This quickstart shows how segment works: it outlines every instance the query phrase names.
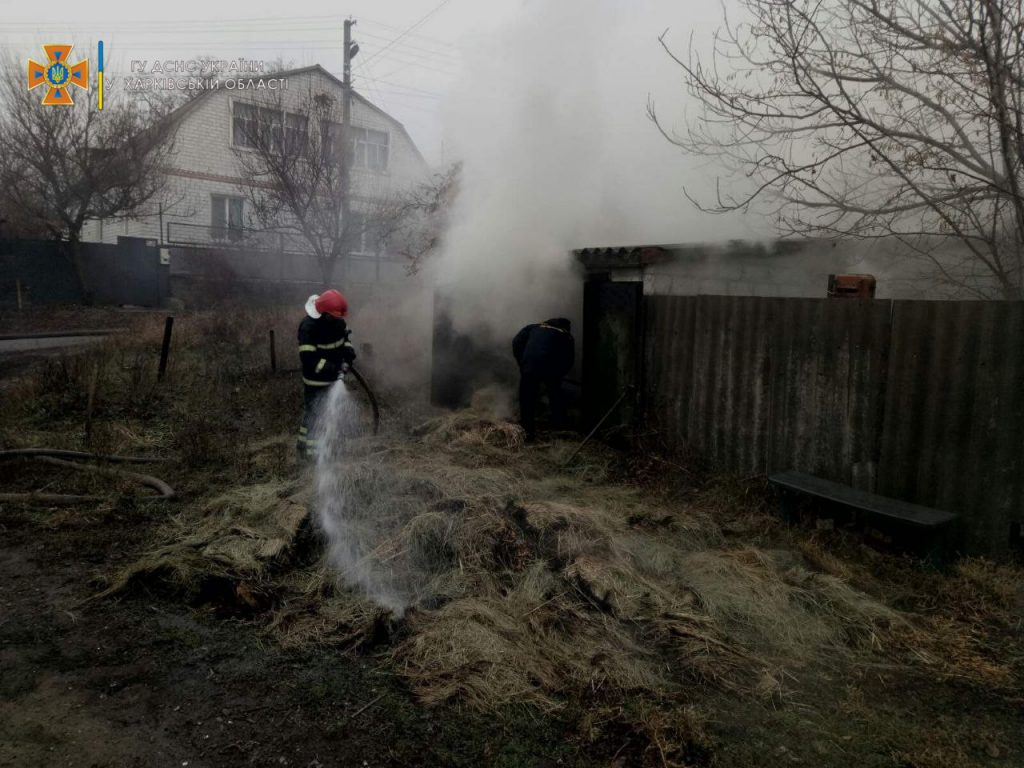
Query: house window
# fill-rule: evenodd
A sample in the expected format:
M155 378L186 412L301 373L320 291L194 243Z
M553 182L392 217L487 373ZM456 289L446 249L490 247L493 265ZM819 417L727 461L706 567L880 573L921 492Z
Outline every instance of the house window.
M282 134L281 118L283 114L278 110L265 108L243 102L233 102L232 140L235 146L258 149L267 148L272 152L279 152Z
M389 136L388 132L356 127L352 128L353 167L378 172L385 172L388 166Z
M352 168L367 170L380 173L385 172L388 166L389 136L387 132L351 126L349 144L350 148L349 159ZM336 157L341 138L342 128L341 124L331 123L332 144L331 142L332 155Z
M308 118L304 115L290 112L285 114L285 126L284 135L286 152L291 155L304 152L306 144L308 140Z
M232 142L235 146L249 148L266 150L273 154L281 154L283 150L290 154L301 152L308 134L308 121L306 115L258 106L236 100L233 105L232 134Z
M232 142L235 146L253 148L257 145L256 137L258 128L259 108L254 105L241 102L234 102L233 107L232 134Z
M383 246L379 232L372 222L363 212L351 212L353 229L350 235L351 239L351 253L366 256L375 256L381 253Z
M211 218L210 235L212 239L237 241L241 239L243 235L244 198L213 194L211 198Z

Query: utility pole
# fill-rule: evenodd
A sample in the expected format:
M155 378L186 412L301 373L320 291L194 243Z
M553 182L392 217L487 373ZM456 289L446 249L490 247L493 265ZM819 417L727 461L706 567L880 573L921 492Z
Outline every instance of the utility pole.
M342 219L343 267L342 281L346 280L348 276L351 250L352 232L350 227L352 220L350 198L351 183L350 164L355 155L351 150L351 117L352 89L351 64L353 49L351 30L356 22L351 18L344 21L343 80L342 141L342 165L341 169L342 195Z

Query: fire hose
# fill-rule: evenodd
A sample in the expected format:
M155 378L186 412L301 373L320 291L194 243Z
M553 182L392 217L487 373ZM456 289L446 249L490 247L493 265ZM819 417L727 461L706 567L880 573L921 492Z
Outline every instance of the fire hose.
M344 377L346 373L351 373L362 388L366 394L371 406L373 417L373 434L375 435L379 432L380 416L380 412L378 403L376 398L365 379L352 363L348 363L342 373L340 378Z
M159 478L114 467L107 467L94 464L81 464L66 459L87 459L115 463L155 463L163 460L155 457L131 457L104 455L77 451L43 448L18 449L0 450L0 460L9 459L30 459L67 469L130 479L157 491L156 499L173 499L176 495L174 489ZM8 493L0 494L0 501L18 502L22 501L31 502L36 501L49 504L70 504L87 501L99 501L104 497L26 492L28 493Z
M378 400L369 386L365 378L352 363L346 363L338 376L338 380L344 383L346 373L351 372L353 376L365 393L372 409L373 421L373 435L378 434L380 422L380 410ZM293 373L300 372L302 368L286 368L282 369L277 369L282 373Z

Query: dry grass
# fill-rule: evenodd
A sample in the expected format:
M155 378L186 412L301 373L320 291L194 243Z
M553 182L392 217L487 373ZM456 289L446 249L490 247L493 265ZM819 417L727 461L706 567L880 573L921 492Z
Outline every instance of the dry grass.
M800 541L800 551L810 563L840 581L873 596L876 601L896 607L905 620L894 626L889 640L895 644L894 651L902 660L924 669L930 677L1012 695L1016 694L1024 668L1019 646L1013 647L1024 620L1024 571L1020 567L996 564L981 558L965 558L956 563L948 574L922 568L909 560L881 555L862 546L853 551L839 538L814 535Z
M557 440L527 448L520 427L495 416L508 408L502 392L483 393L469 410L435 416L409 429L393 422L384 436L357 440L333 468L333 481L358 535L358 560L341 575L329 560L307 561L308 541L295 541L310 501L310 480L296 480L290 431L298 413L297 385L266 372L264 328L279 319L236 314L229 319L200 315L179 323L168 379L158 387L153 378L160 323L147 318L130 340L116 339L94 353L58 360L17 388L2 426L9 445L54 444L54 427L82 421L90 378L98 377L92 437L106 449L127 452L173 452L188 501L161 530L161 543L107 583L107 595L146 581L197 598L211 582L232 585L230 601L266 616L268 631L286 646L319 643L364 648L391 637L389 656L417 693L427 702L459 697L482 709L522 701L552 710L577 697L611 690L666 697L693 681L748 693L769 703L783 699L788 671L830 658L886 655L937 676L1007 690L1019 681L1019 670L988 639L1020 620L1020 570L974 560L962 562L951 576L925 575L892 559L847 552L820 537L787 538L766 508L756 483L716 482L690 494L621 482L626 467L621 456L600 445L589 446L567 470L560 467L576 443ZM382 595L387 605L406 609L402 619L378 607Z
M120 593L143 581L194 596L211 578L264 587L269 580L271 569L282 561L288 553L308 512L309 493L298 491L294 484L267 483L237 489L214 499L197 514L180 514L170 521L163 535L167 543L147 553L113 577L100 596Z
M723 721L735 716L717 705L740 701L758 710L792 714L792 740L802 739L804 711L840 700L847 684L865 699L855 719L836 708L835 718L860 722L868 739L877 729L899 765L971 765L978 749L951 740L929 744L929 732L883 722L867 680L896 681L887 704L933 726L930 714L914 715L928 690L967 691L985 702L1018 702L1024 670L1020 628L1024 611L1024 571L979 560L964 560L946 575L870 550L837 531L808 534L786 530L766 508L762 482L723 479L700 485L699 473L661 457L634 461L600 445L591 445L566 469L561 468L577 441L557 439L526 446L520 428L505 420L507 397L496 390L477 397L471 410L411 421L412 407L388 405L385 436L355 440L330 474L358 537L358 560L341 569L303 524L314 486L294 465L293 434L300 404L297 380L267 372L265 328L288 326L293 319L237 313L178 318L170 375L158 386L154 380L161 319L145 318L135 333L94 351L53 361L33 377L6 389L0 436L4 446L83 447L88 382L97 377L91 447L100 451L173 455L158 471L182 493L169 520L167 507L132 514L154 516L157 538L130 568L109 576L104 595L145 585L257 618L269 636L285 647L324 645L369 654L399 673L424 702L458 700L485 711L516 703L577 714L578 737L602 743L621 765L708 765L713 751L702 706ZM17 524L99 525L118 512L120 488L107 485L80 489L105 494L110 503L43 516L27 509ZM49 480L11 466L2 478L16 488L37 488ZM1000 751L1015 755L1012 740L991 738ZM912 693L901 699L898 687L906 681Z
M784 670L813 663L818 658L892 653L913 630L903 614L852 585L840 566L818 570L799 551L731 545L717 519L727 502L721 489L685 504L625 485L597 482L557 468L563 444L525 450L517 427L470 411L437 417L404 434L362 439L333 468L335 486L343 496L360 548L358 562L345 565L357 589L345 588L325 561L273 571L268 566L287 558L300 498L263 485L240 490L208 506L199 519L180 520L172 542L143 559L131 578L155 571L188 585L202 572L270 586L277 600L268 628L286 646L321 643L363 648L391 635L395 621L374 599L407 607L388 655L424 702L461 699L483 710L510 703L530 703L549 711L586 692L667 696L694 682L747 691L768 702L782 698Z

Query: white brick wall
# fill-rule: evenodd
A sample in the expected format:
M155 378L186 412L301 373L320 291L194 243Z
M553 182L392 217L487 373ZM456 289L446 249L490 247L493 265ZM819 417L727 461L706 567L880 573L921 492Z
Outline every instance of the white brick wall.
M92 242L116 242L118 236L125 235L166 240L169 222L173 234L175 222L205 227L211 224L212 194L245 197L236 153L231 142L233 100L246 100L259 102L266 92L241 91L221 89L200 96L197 103L185 111L177 130L166 192L161 199L152 203L144 216L130 220L89 221L83 231L83 239ZM430 171L400 123L358 97L352 99L352 125L389 132L389 155L387 172L380 173L364 170L352 170L353 195L379 199L427 179ZM288 76L288 88L281 91L285 108L301 104L310 91L331 93L341 102L342 89L339 83L320 69ZM250 217L247 202L244 226L259 227Z

